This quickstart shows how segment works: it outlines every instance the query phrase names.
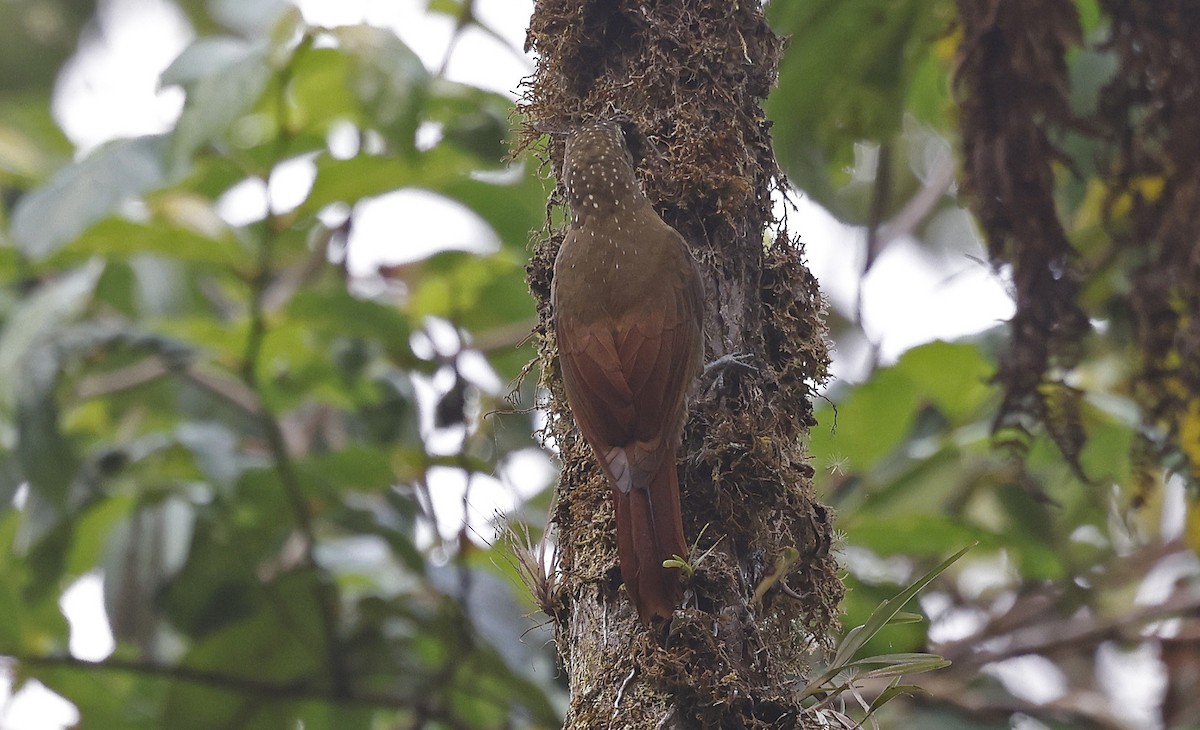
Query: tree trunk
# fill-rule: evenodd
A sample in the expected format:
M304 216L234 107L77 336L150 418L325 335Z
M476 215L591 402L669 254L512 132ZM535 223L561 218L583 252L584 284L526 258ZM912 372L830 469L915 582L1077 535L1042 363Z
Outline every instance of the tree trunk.
M803 687L810 663L827 645L843 589L830 554L830 515L815 499L801 438L812 425L811 390L825 378L828 361L821 295L785 227L768 242L766 232L773 227L772 194L786 186L774 158L761 101L774 81L781 44L765 22L759 3L722 0L588 0L541 0L534 11L526 44L539 54L539 64L525 91L526 146L543 130L568 131L590 120L619 118L637 131L629 135L642 185L660 214L687 239L706 279L706 359L743 354L750 368L727 367L696 385L680 461L684 526L696 570L666 642L661 644L641 626L619 584L609 487L570 418L559 378L549 302L552 265L563 235L561 228L536 246L529 270L529 285L538 302L543 381L550 392L546 432L561 454L562 475L552 516L558 541L557 581L544 606L550 615L572 694L566 728L811 727L795 694ZM547 155L556 172L562 162L562 138L553 137ZM560 184L551 203L562 206Z

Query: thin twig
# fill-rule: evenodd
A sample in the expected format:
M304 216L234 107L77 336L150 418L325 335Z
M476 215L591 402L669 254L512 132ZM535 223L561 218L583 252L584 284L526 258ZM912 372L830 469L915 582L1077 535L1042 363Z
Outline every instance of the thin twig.
M927 181L880 230L877 253L883 251L893 240L912 234L937 206L949 191L955 180L956 165L952 154L948 153L941 156Z
M193 364L182 368L172 366L157 355L152 355L125 367L101 374L91 375L81 379L76 389L76 399L81 401L110 396L144 386L169 376L176 375L220 398L249 415L259 417L261 408L261 400L256 392L250 389L242 382L226 374L207 371Z

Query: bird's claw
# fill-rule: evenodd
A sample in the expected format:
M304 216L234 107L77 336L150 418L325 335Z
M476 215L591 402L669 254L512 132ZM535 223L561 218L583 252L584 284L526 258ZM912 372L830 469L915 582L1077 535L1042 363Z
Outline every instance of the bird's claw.
M755 373L759 372L758 367L753 364L754 358L753 353L731 353L722 356L706 364L701 375L702 379L707 380L715 375L719 378L726 369L738 369Z

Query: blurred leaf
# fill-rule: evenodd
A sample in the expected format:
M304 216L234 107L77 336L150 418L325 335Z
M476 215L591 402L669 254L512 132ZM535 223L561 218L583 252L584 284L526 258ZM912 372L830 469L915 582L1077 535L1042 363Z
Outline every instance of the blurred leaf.
M5 385L3 393L4 405L15 412L18 435L16 452L24 474L33 488L52 502L65 506L66 493L77 467L73 451L59 430L55 388L62 363L59 350L50 344L59 327L82 314L103 270L103 264L96 259L69 274L44 285L12 314L0 338L0 377Z
M391 306L367 299L356 297L342 287L335 289L309 289L301 292L289 303L288 314L307 327L347 337L354 337L380 342L393 358L400 364L411 364L414 359L409 346L411 331L409 322L406 317Z
M253 56L256 44L244 39L227 36L208 36L197 39L184 49L160 76L160 85L165 86L179 85L184 86L194 84L234 66Z
M123 259L140 254L158 254L179 261L225 265L244 262L248 258L244 249L230 236L209 237L189 230L160 223L138 223L111 217L91 227L79 237L63 252Z
M23 598L20 594L21 574L24 564L14 553L18 523L21 515L14 509L9 508L7 502L0 502L0 614L7 618L0 622L0 653L17 654L24 648L23 616L25 609Z
M932 47L931 40L948 29L954 8L948 0L812 0L770 4L768 13L775 30L790 37L790 46L781 63L778 88L768 97L767 114L774 121L773 136L776 151L791 182L812 195L819 203L840 213L834 193L848 181L846 171L852 163L855 144L862 141L887 142L900 131L910 85Z
M325 645L311 592L311 576L305 573L294 573L282 577L269 588L275 599L271 610L264 610L230 624L198 641L181 662L186 667L260 682L277 683L281 686L302 686L308 683L319 683L323 665L322 649ZM230 727L288 727L295 711L290 701L264 702L252 692L244 695L184 681L174 683L168 692L163 709L164 718L181 718L176 726L195 728Z
M7 511L11 509L13 500L17 492L24 483L25 479L16 460L11 458L9 454L0 454L0 518Z
M233 486L244 469L258 461L249 458L240 453L238 437L230 428L218 422L184 422L179 424L175 432L175 437L192 455L201 471L215 484L227 491Z
M474 331L533 319L534 309L523 281L513 274L522 269L522 263L506 252L485 257L453 251L434 254L426 260L421 279L412 296L410 307L414 317L440 316Z
M466 85L440 79L432 85L425 113L427 120L440 123L443 140L471 153L481 162L490 166L499 166L509 154L508 139L514 107L513 102L505 96Z
M61 66L73 51L81 30L92 17L96 7L94 0L42 0L38 2L22 2L0 3L0 70L0 89L6 96L20 90L48 87L52 85ZM0 107L8 105L7 99Z
M1022 574L1032 580L1062 580L1067 572L1067 566L1064 560L1067 556L1047 541L1047 536L1057 535L1049 505L1036 494L1017 484L1008 483L1000 486L994 494L1004 512L1006 545L1019 563Z
M341 489L361 489L373 491L380 491L389 487L393 479L389 455L378 449L355 445L338 451L309 457L303 464L303 468L310 470L324 481Z
M339 27L334 31L340 43L357 61L357 71L352 82L352 88L366 110L373 127L379 130L405 155L411 155L416 149L416 133L430 78L419 57L390 31L365 25Z
M961 423L968 417L978 413L985 400L994 394L989 382L995 367L984 358L976 344L968 342L951 343L936 341L913 348L902 355L897 365L921 393L929 398L955 423Z
M389 157L361 155L343 161L323 154L317 158L317 176L309 196L299 209L300 213L314 213L334 202L354 203L363 198L379 195L406 187L419 187L435 191L470 172L473 164L470 156L446 146L438 146L427 152L409 157Z
M159 730L162 726L158 710L167 684L165 680L142 676L135 673L99 670L95 668L48 665L40 666L25 665L24 669L51 689L81 709L82 724L86 726L138 730Z
M163 162L164 140L156 135L108 142L83 159L60 170L47 185L21 198L13 213L11 235L22 251L33 259L46 258L81 234L90 225L112 213L119 204L165 184L167 178Z
M291 68L292 79L289 100L293 107L292 120L298 126L328 131L334 122L342 120L360 122L363 116L357 98L351 86L351 79L353 59L339 49L327 48L313 48L298 56Z
M826 419L830 426L822 426L812 431L810 450L815 453L833 454L849 468L858 471L868 470L881 458L894 449L909 430L922 397L906 374L893 367L877 370L871 379L854 389L846 399L837 405L836 420Z
M49 93L32 91L21 94L8 94L1 97L4 101L0 105L0 182L14 180L23 186L40 181L71 159L72 147L56 124L49 111Z
M514 163L509 169L497 175L490 175L486 181L473 176L465 176L446 181L438 187L438 192L463 204L486 221L501 239L504 247L524 257L531 233L544 224L546 217L546 200L550 191L550 182L535 175L527 163Z
M80 464L74 450L59 428L57 403L54 396L60 370L63 365L53 347L34 348L27 355L20 373L22 386L17 396L17 413L16 422L18 437L16 452L31 489L52 503L61 507L66 507L68 492Z
M929 505L928 511L918 516L909 514L895 515L883 510L879 513L850 516L842 527L853 544L867 548L879 555L894 555L931 556L943 555L955 546L973 541L980 542L986 546L992 543L986 533L965 523L959 518L944 514L940 503L934 502Z
M207 5L212 17L226 27L248 36L266 35L273 30L277 31L280 24L289 24L288 13L299 15L299 8L286 0L257 0L253 2L245 2L241 0L208 0Z
M192 74L204 73L185 83L187 99L184 109L170 137L166 155L173 178L188 171L193 156L203 145L225 138L232 124L246 113L263 96L273 69L268 62L269 47L262 42L244 45L237 53L231 43L210 45L186 57L180 69L172 65L163 76L178 83Z
M236 499L222 499L197 513L186 562L174 579L164 589L160 600L168 618L176 629L194 638L205 636L225 626L248 619L257 612L269 611L273 601L271 589L263 585L259 571L277 563L281 549L293 530L292 516L277 474L273 469L259 467L243 471L236 486Z
M133 501L127 494L120 497L101 501L93 505L78 516L73 525L71 547L65 568L69 576L80 576L99 567L106 545L110 539L115 528L124 527L124 521L129 515L133 506Z
M104 268L103 260L93 259L77 269L44 284L27 297L9 317L0 339L0 382L5 383L6 400L11 402L16 395L17 371L21 361L34 345L49 338L57 328L79 317L84 311Z

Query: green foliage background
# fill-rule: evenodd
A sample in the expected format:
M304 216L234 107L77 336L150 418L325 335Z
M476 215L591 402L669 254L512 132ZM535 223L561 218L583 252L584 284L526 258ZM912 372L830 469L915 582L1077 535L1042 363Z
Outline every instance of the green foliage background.
M92 8L56 0L25 0L0 6L5 34L38 12L59 18L55 34L17 33L0 57L0 546L0 647L18 683L34 677L78 706L85 727L495 728L556 726L562 706L560 680L507 544L488 545L465 528L457 541L417 539L430 520L430 471L442 468L489 480L529 446L537 423L463 368L465 353L481 352L502 382L514 382L533 351L521 341L535 315L523 281L529 234L543 228L549 183L530 159L505 165L513 105L509 98L443 78L388 31L368 26L316 28L291 7L252 4L270 23L239 22L223 3L182 3L199 36L162 77L188 94L182 116L166 134L111 141L79 159L48 113L52 84ZM1052 727L1089 727L1120 712L1100 702L1092 713L1072 710L1068 699L1097 698L1105 685L1095 661L1103 647L1159 646L1136 597L1140 578L1168 555L1188 555L1175 534L1161 532L1162 499L1133 504L1128 455L1137 417L1118 385L1128 366L1119 347L1099 341L1079 374L1092 392L1084 466L1099 482L1086 485L1047 447L1037 446L1023 469L991 450L988 429L998 401L989 383L1003 335L999 329L956 343L935 342L912 350L856 387L835 384L808 445L843 537L849 588L844 625L856 626L905 583L972 541L980 544L926 594L934 619L968 619L969 629L934 644L957 664L925 681L928 700L890 704L883 722L908 727L1010 727L1018 716L1036 716ZM851 225L869 224L880 180L855 157L881 143L891 147L885 220L929 182L928 145L953 142L955 121L949 79L955 44L949 0L776 0L769 15L791 42L770 107L780 159L795 184ZM445 251L380 273L381 293L364 294L345 268L345 245L357 203L403 187L429 191L470 208L497 234L500 249L484 256ZM1016 641L1003 617L1036 604L1019 628L1057 626L1081 615L1110 630L1073 645L1028 648L1058 664L1068 688L1050 703L1032 702L983 669ZM237 183L266 180L296 158L312 159L317 177L301 204L244 226L230 226L216 214L216 200ZM59 597L77 578L101 570L117 650L100 666L71 658ZM1095 232L1097 213L1087 182L1064 173L1064 214L1082 241ZM959 207L949 186L913 233L938 251L978 256L975 239L948 239L928 222ZM891 627L871 641L876 654L927 649L930 623ZM538 540L550 493L546 490L509 516ZM1081 88L1099 86L1106 71L1102 50L1071 59ZM478 25L470 3L449 0L428 6L466 28ZM1105 27L1092 1L1078 2L1088 34L1101 39ZM424 346L428 330L451 328L458 341L448 352ZM834 337L861 337L851 314L833 312ZM330 150L334 130L357 140L350 157ZM419 403L416 384L441 382L436 403ZM432 123L441 131L436 144L417 145L416 130ZM392 245L403 252L412 232L398 230ZM529 381L520 391L522 405L537 402ZM883 688L865 680L858 688L868 698ZM449 434L460 449L432 446ZM1178 581L1196 583L1195 563Z

